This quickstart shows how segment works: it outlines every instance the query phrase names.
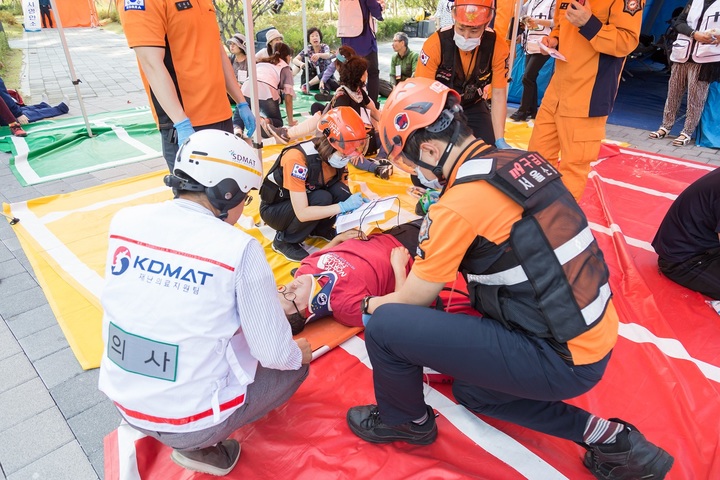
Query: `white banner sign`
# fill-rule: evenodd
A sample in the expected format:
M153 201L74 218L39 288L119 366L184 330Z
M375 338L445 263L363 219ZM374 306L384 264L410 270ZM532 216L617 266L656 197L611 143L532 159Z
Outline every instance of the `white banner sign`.
M24 30L30 32L41 31L41 18L39 4L39 0L22 0L22 6L24 14Z

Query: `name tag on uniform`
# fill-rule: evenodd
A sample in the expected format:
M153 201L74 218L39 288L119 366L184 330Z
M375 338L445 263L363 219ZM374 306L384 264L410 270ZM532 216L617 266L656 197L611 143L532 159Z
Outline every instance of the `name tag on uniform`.
M145 9L145 4L144 0L125 0L124 3L124 9L125 11L132 10L140 10L144 11Z
M177 374L178 345L160 342L126 332L111 322L108 329L107 350L108 358L125 371L145 376L175 382Z
M190 0L183 0L175 3L176 8L179 12L180 11L186 10L192 8L193 6Z
M237 73L239 83L243 83L247 80L248 76L248 72L243 70L238 70L238 75Z

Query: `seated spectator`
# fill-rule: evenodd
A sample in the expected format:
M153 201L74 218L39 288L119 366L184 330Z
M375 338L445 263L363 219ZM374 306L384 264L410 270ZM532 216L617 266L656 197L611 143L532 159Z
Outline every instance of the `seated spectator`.
M363 298L369 295L378 296L397 291L404 282L412 264L412 258L409 252L415 252L418 242L420 220L393 228L385 233L372 235L366 239L362 238L362 233L357 230L349 230L338 235L323 248L303 259L300 266L293 274L295 279L290 283L279 288L279 299L295 335L301 332L307 323L326 316L333 316L338 322L348 326L362 326L360 305Z
M392 48L396 52L391 59L390 70L390 82L393 86L398 83L414 76L418 59L418 53L414 52L409 49L409 37L403 32L399 32L394 35L393 39Z
M228 47L231 53L230 57L229 57L233 67L234 72L239 84L241 85L248 79L248 71L246 51L246 39L244 35L236 32L227 42Z
M18 103L9 93L2 78L0 78L0 96L12 114L17 120L17 122L23 125L29 123L35 122L47 118L54 117L68 113L69 109L66 103L68 100L65 95L64 101L54 107L50 105L46 101L33 105L27 105Z
M365 87L368 77L368 61L363 57L355 55L353 49L348 48L346 59L340 71L340 85L330 103L329 108L344 106L349 106L359 114L365 124L369 140L363 155L353 158L353 165L358 168L373 173L380 178L387 179L391 176L393 171L392 164L383 158L376 162L364 157L376 155L381 151L381 146L379 136L376 129L376 125L380 118L380 112L371 100Z
M293 101L295 94L292 72L288 63L292 57L292 51L288 45L280 42L274 44L272 57L257 63L257 88L261 119L260 123L264 138L271 138L272 135L266 126L270 124L279 127L283 126L280 108L281 96L284 100L288 122L291 126L297 124L293 117ZM237 115L233 115L233 124L235 132L242 132L244 128L243 120ZM242 85L242 93L247 98L251 98L253 93L250 81Z
M250 235L234 227L250 197L250 190L258 188L262 180L262 161L244 141L227 132L209 129L193 133L179 149L172 175L165 176L165 183L172 188L176 199L158 204L137 205L120 210L111 221L105 286L102 294L104 351L101 362L98 388L111 399L125 421L133 428L172 448L171 460L186 469L218 476L228 475L240 457L240 443L231 437L235 430L257 420L287 401L307 377L312 351L306 338L294 340L277 298L274 277L259 243ZM130 263L130 251L166 266L165 273L152 274ZM174 274L167 269L170 265L178 268ZM180 279L177 274L181 269L187 273Z
M653 247L658 254L658 263L660 271L671 280L683 286L716 300L720 300L720 169L716 169L692 183L673 202L663 220L652 242Z
M336 71L340 71L342 65L346 62L347 58L355 54L353 48L346 46L341 46L335 55L335 61L331 63L323 74L319 86L321 93L315 95L315 99L320 102L327 102L332 100L335 90L340 86L334 76Z
M301 90L304 94L308 94L309 90L319 86L321 80L325 72L331 64L333 56L328 45L322 42L322 33L318 28L313 27L308 30L307 35L308 46L306 50L299 53L293 60L293 73L301 72ZM333 91L337 88L337 84L333 85L329 85ZM309 81L306 80L306 69L309 74ZM328 85L324 84L327 90Z
M271 29L266 32L266 48L260 50L256 52L256 63L267 59L271 56L272 52L272 48L274 44L285 41L283 35L276 29Z

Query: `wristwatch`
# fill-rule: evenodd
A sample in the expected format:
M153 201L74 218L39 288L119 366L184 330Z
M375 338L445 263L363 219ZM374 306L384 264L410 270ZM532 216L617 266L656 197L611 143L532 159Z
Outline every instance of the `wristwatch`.
M375 296L369 295L363 298L361 302L361 314L365 314L369 315L370 314L368 310L369 306L369 300Z

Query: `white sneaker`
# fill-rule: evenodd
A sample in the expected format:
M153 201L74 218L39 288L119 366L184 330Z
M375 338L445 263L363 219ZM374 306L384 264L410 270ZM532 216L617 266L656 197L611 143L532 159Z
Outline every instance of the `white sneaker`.
M45 103L49 103L49 98L48 96L44 91L41 96L41 101Z

